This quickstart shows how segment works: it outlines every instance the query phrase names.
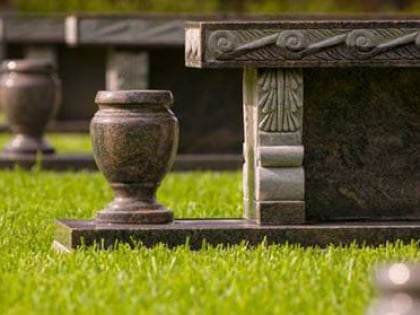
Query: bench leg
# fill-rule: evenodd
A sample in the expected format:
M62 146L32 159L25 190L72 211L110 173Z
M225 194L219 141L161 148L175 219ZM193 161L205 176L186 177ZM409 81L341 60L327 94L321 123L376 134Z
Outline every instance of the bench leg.
M305 223L305 205L304 196L305 180L303 164L304 149L302 143L303 105L303 74L301 69L267 69L245 68L243 85L245 139L244 146L244 197L245 217L256 220L261 225L299 224Z
M106 89L111 90L138 89L148 89L149 85L149 57L147 52L137 52L120 50L110 49L107 58L106 81Z
M50 61L56 68L58 65L57 52L55 47L51 45L29 45L24 48L24 57L30 59L41 59Z

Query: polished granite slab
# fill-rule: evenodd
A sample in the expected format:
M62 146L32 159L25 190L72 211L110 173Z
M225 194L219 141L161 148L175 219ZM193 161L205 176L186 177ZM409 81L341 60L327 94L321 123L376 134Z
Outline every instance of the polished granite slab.
M147 225L132 225L98 224L93 220L57 220L53 246L57 250L66 252L84 245L89 246L96 244L101 248L110 248L117 242L133 245L140 244L147 247L151 247L161 243L171 247L181 246L187 244L193 249L200 249L203 244L218 245L235 245L244 242L250 245L257 245L265 240L269 244L298 244L305 246L347 245L355 242L361 245L377 245L400 240L404 242L418 241L420 234L420 221L388 222L345 222L314 224L263 226L245 219L184 219L175 221L169 224Z

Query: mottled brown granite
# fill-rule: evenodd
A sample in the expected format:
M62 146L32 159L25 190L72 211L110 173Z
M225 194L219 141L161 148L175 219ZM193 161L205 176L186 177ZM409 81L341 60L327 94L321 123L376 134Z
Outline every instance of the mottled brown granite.
M91 133L94 157L99 169L105 176L115 193L115 198L105 209L97 213L97 221L108 223L166 223L172 221L173 217L172 213L156 201L155 197L157 189L162 179L173 164L176 152L178 140L178 122L169 107L173 102L173 97L170 91L158 90L128 90L124 91L99 91L95 100L99 107L99 111L95 115L91 122Z

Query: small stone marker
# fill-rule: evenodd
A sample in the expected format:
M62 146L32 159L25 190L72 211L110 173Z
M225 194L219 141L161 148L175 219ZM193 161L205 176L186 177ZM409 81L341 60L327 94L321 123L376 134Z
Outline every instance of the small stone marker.
M380 295L373 303L367 311L367 315L416 315L420 314L420 265L410 265L402 263L397 263L392 265L380 268L376 274L375 282Z

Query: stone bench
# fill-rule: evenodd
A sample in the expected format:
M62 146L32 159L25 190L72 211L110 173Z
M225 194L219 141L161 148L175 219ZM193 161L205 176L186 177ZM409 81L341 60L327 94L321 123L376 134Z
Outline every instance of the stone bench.
M418 241L420 234L420 90L420 69L408 69L420 65L420 21L414 20L341 20L254 22L191 22L186 25L185 57L187 66L217 68L243 68L243 107L245 128L243 185L244 189L244 216L240 219L177 219L168 224L102 224L94 220L58 220L53 247L65 251L78 247L83 243L87 245L100 244L105 247L111 247L118 241L134 245L136 240L149 247L162 242L170 247L187 243L193 248L200 248L204 244L239 244L244 241L251 245L265 241L269 243L292 243L308 246L344 245L354 243L376 245L399 240L405 242Z
M244 192L245 214L247 218L256 219L262 224L294 224L326 222L420 220L420 97L418 86L420 72L416 69L406 69L420 66L420 22L416 20L286 20L274 22L194 22L186 24L186 66L202 68L243 68L243 106L245 130L244 155Z

